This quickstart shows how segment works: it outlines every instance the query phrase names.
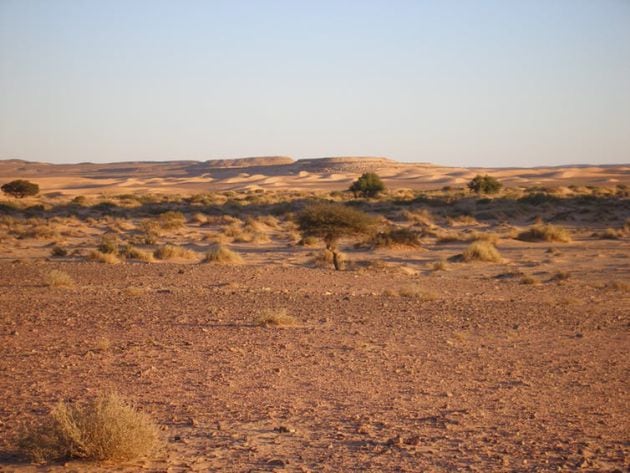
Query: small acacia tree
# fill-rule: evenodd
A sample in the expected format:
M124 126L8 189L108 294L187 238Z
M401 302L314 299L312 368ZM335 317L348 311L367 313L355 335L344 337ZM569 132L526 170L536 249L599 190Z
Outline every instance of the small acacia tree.
M340 261L336 245L339 239L346 236L353 236L369 233L377 223L375 218L364 212L341 204L329 203L319 203L310 205L303 210L297 217L297 222L303 237L315 237L323 239L327 249L333 253L333 263L336 270L340 270Z
M487 175L476 175L468 184L468 188L472 191L477 193L490 194L494 194L499 192L502 188L502 184L495 178L491 176Z
M350 187L349 190L353 192L353 193L356 198L359 194L365 197L376 197L381 192L385 190L384 184L378 175L372 172L366 172L359 177Z
M37 195L39 192L39 186L36 184L26 180L15 180L1 186L0 189L5 193L17 198L24 198L24 197Z

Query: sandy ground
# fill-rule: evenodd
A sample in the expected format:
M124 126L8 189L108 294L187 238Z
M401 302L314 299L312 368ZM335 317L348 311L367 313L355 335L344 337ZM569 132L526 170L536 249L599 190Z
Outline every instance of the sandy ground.
M563 186L555 189L509 189L492 199L452 190L429 193L398 192L397 188L438 189L446 185L462 186L480 170L402 164L383 159L292 160L288 158L264 158L245 161L148 163L55 166L14 161L0 162L0 183L13 177L37 181L46 196L0 201L0 472L58 471L395 472L442 471L630 471L630 205L626 185L630 183L628 166L491 170L508 186ZM57 401L81 402L108 391L117 391L153 417L161 431L162 446L149 457L126 463L29 463L16 447L22 432L42 421ZM316 267L312 261L322 248L302 246L291 215L313 198L348 199L335 194L285 191L289 189L343 190L363 170L377 170L393 192L378 200L359 200L352 204L379 216L386 228L407 228L422 236L420 248L376 248L350 240L340 242L349 259L345 272ZM90 254L111 235L149 254L167 243L194 251L192 258L145 263L130 259L115 265L92 262ZM573 239L568 243L519 241L518 233L541 221L563 226ZM502 261L490 263L453 261L476 238L495 240ZM216 241L224 242L244 258L244 265L228 266L199 263L205 251ZM256 325L255 318L264 310L284 310L297 319L297 326L277 328ZM50 287L45 283L52 270L64 271L76 282L71 288ZM267 191L206 194L197 200L173 196L211 190L249 188ZM180 224L157 231L152 242L145 241L169 210ZM151 195L106 197L148 190ZM67 256L53 256L57 247L67 251Z
M505 263L450 264L448 271L425 271L427 260L461 251L462 244L436 246L429 252L381 252L379 256L402 261L416 273L395 267L343 272L303 267L308 249L291 249L292 260L281 247L270 245L264 252L251 248L246 266L224 267L205 264L133 263L112 266L94 263L3 260L0 264L0 426L0 471L376 471L627 471L630 466L629 429L630 315L628 290L609 283L630 280L628 241L578 241L564 246L517 242L502 247ZM163 446L152 458L124 464L29 465L15 455L15 441L23 427L39 420L58 400L79 400L113 388L134 401L139 408L151 414L161 427ZM252 322L263 308L284 308L300 322L296 328L264 328ZM76 280L75 288L49 288L41 283L52 269L62 269ZM419 295L404 298L395 292L408 286L419 289ZM552 278L556 270L571 269L571 278L558 282ZM535 274L541 284L524 285L517 275ZM561 253L549 257L548 246L561 246Z
M24 178L37 182L44 193L70 195L99 194L121 194L133 192L198 192L251 189L338 190L344 190L364 171L376 171L390 188L437 189L446 186L464 186L477 174L491 174L510 186L555 186L572 184L579 185L613 186L619 184L630 185L630 165L541 167L528 169L516 168L469 168L447 167L422 163L401 163L384 158L330 158L294 160L280 157L258 158L199 162L189 161L175 161L159 163L136 162L128 163L54 165L45 163L34 163L17 160L0 160L0 181Z

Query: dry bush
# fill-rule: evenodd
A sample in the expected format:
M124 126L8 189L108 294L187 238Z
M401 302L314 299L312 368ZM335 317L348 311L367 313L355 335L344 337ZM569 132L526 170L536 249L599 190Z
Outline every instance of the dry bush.
M406 247L417 248L421 246L420 235L419 233L407 228L396 228L383 232L378 232L371 240L371 245L376 248L391 248Z
M401 297L408 298L413 298L424 301L431 301L437 299L438 295L434 292L425 290L416 286L410 286L399 289L397 295Z
M75 282L70 275L65 272L58 270L51 270L46 277L46 285L50 287L70 287L74 286Z
M615 280L616 281L611 281L606 284L605 287L609 289L616 290L623 292L630 292L630 283L629 283L625 281Z
M255 324L262 326L295 326L297 323L296 319L292 316L288 314L286 309L283 308L279 309L267 309L265 310L255 318Z
M67 256L68 252L67 249L64 248L58 245L55 245L51 250L51 256L56 257L63 257Z
M608 228L602 232L597 232L593 234L594 237L602 239L614 240L623 238L626 232L622 229Z
M161 213L155 221L160 228L164 230L171 230L178 229L184 227L186 222L186 218L182 212L174 211L166 211L168 212Z
M197 212L199 213L195 213L190 219L190 222L198 224L203 225L208 223L208 217L205 213Z
M113 254L116 255L118 254L120 241L118 237L115 233L105 233L101 238L101 240L97 248L101 253Z
M243 260L241 256L237 253L229 249L228 247L219 244L215 245L208 250L203 260L204 263L235 264L242 264Z
M433 263L432 268L435 271L444 271L448 269L447 263L446 260L442 259L439 261L437 261Z
M470 234L471 241L487 241L495 246L501 236L496 233L488 232L489 233L475 231Z
M425 226L432 226L434 223L434 218L430 211L425 209L409 211L411 210L404 210L400 212L401 217L405 220L411 222L419 224Z
M87 257L91 260L96 261L103 263L110 264L118 264L122 262L117 255L113 253L104 253L98 250L92 250Z
M99 461L107 460L120 461L130 460L150 453L158 445L158 429L148 415L136 410L117 395L110 393L84 405L71 405L59 403L41 425L25 435L20 443L21 451L31 459L37 461L50 461L74 458Z
M154 262L154 257L152 251L142 250L130 245L127 245L121 249L121 255L128 259L134 259L146 262Z
M197 252L183 247L167 244L156 249L153 254L154 257L161 260L165 260L177 258L190 260L195 259L199 256Z
M300 246L315 246L319 243L319 239L313 236L309 236L302 238L296 243Z
M110 339L106 337L100 337L96 342L94 347L96 351L107 351L111 348L112 344Z
M494 245L487 241L481 240L477 240L470 244L465 250L462 256L464 261L468 262L472 261L493 262L500 262L502 259L500 254Z
M447 223L451 226L469 226L478 225L479 223L473 216L469 215L460 215L453 217L447 217Z
M328 249L323 249L322 251L316 252L310 262L314 266L318 268L329 268L332 264L333 266L334 256L333 252ZM347 263L347 258L345 254L341 252L337 252L338 263L342 266Z
M522 283L520 284L531 285L535 285L540 283L540 280L532 276L523 276L520 281Z
M558 282L564 281L570 278L570 273L566 271L558 271L548 280L551 282L557 281Z
M141 287L127 287L124 292L128 295L130 296L134 296L134 297L143 295L146 291L146 289Z
M571 236L568 230L562 227L549 224L537 224L529 228L529 229L518 234L517 239L524 241L529 241L533 242L537 241L558 242L566 243L571 242Z

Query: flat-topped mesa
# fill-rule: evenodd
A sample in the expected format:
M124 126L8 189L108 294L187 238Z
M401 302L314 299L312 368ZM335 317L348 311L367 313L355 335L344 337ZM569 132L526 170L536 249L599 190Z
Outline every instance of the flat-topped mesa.
M228 159L218 159L208 160L203 164L213 168L233 168L256 167L264 166L287 165L295 163L293 158L286 156L263 156L259 157L251 157Z
M332 157L305 159L300 159L295 163L300 169L312 172L354 172L359 173L378 170L379 168L397 166L402 164L386 157L342 157Z

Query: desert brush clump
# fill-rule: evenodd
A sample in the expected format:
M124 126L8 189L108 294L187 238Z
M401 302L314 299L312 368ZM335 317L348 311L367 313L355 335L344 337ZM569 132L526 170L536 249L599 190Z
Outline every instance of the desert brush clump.
M45 279L46 285L50 287L70 287L74 286L75 282L69 274L63 271L57 270L51 270L47 275Z
M20 443L21 450L25 456L35 461L51 461L69 459L79 459L97 461L126 461L149 454L158 445L158 429L148 415L138 411L115 393L101 396L94 400L83 405L57 404L46 419L40 425L24 435Z
M135 247L131 245L125 245L120 248L120 254L127 259L133 259L142 261L147 262L154 262L154 257L152 252L147 250L142 250Z
M179 259L186 259L190 260L195 259L199 256L195 251L179 246L167 244L156 249L153 254L154 257L160 260L166 260L178 258Z
M114 253L104 253L98 250L92 250L88 256L89 259L95 261L108 264L117 264L121 263L120 258Z
M471 243L464 251L462 256L464 261L469 262L473 261L490 262L500 262L502 259L500 254L495 246L490 242L483 240L476 240Z
M537 242L535 241L556 242L567 243L572 241L571 236L569 231L562 227L550 224L544 224L535 224L527 230L522 232L517 235L517 239L524 241Z
M206 263L231 264L242 264L243 260L241 256L237 253L233 251L226 246L219 244L212 246L206 253L203 262Z
M404 228L396 228L383 232L379 232L371 239L371 245L377 248L386 248L407 247L416 248L421 247L420 234L412 229Z
M68 255L68 250L58 245L56 245L52 247L51 252L51 256L56 257L64 257Z
M475 192L479 194L493 194L497 193L502 189L502 185L495 177L487 175L477 175L468 183L468 187L470 191Z
M292 316L288 314L286 309L282 308L278 309L266 309L261 312L255 319L255 324L262 326L295 326L297 323L296 319Z

